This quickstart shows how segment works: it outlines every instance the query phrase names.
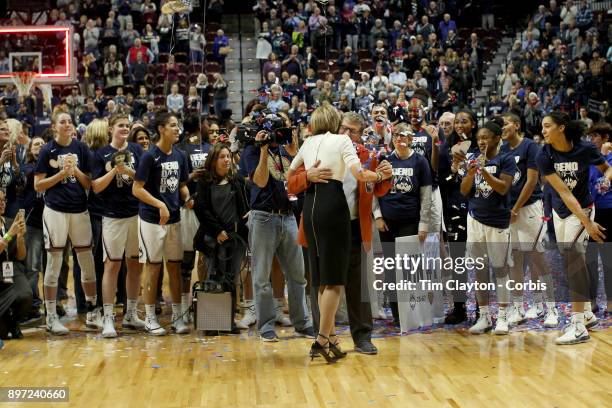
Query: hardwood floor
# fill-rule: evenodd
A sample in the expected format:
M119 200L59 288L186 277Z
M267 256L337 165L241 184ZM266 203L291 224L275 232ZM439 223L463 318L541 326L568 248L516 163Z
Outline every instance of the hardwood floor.
M431 332L399 336L378 322L374 342L379 349L378 356L367 356L350 352L346 359L329 366L319 358L311 362L307 355L312 340L294 338L292 329L277 328L281 341L277 343L261 343L253 329L240 335L215 337L181 336L153 337L138 333L122 333L118 339L104 339L96 332L85 329L82 321L74 320L68 326L75 331L65 337L51 337L41 329L30 329L23 340L6 342L0 353L0 386L69 386L70 406L83 407L376 407L551 407L610 406L612 370L612 335L605 321L591 333L592 341L581 345L559 347L553 343L558 331L536 331L521 327L507 336L470 336L464 327L456 330L438 329ZM352 349L351 337L345 327L340 337L346 350ZM65 406L69 404L4 404L0 406Z

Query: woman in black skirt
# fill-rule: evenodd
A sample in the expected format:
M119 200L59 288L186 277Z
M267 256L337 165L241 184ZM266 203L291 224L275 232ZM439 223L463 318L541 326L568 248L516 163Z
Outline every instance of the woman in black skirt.
M383 180L383 174L363 169L349 136L336 134L341 123L341 114L327 102L313 112L309 125L312 136L307 138L291 165L287 178L303 163L307 170L317 166L330 169L332 175L331 179L311 184L306 193L303 209L305 233L307 238L310 269L314 286L319 288L320 327L318 336L311 349L311 356L321 354L328 363L346 355L329 342L329 335L335 333L334 320L340 297L341 287L345 285L347 277L350 251L350 213L342 185L348 167L357 180L367 182L375 182Z

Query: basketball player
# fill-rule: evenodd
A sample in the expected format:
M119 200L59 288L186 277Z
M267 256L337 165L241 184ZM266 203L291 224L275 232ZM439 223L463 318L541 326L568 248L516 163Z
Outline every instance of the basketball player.
M517 166L510 193L512 206L510 226L511 234L513 264L510 278L516 282L523 282L523 275L524 255L528 255L532 283L540 280L546 284L547 304L547 310L544 325L548 327L556 327L558 323L558 316L554 300L554 286L544 252L543 240L547 231L542 200L542 191L539 184L539 173L537 168L536 159L540 149L536 143L520 134L521 120L517 115L510 113L503 114L503 131L502 136L504 143L499 151L504 154L509 154L514 160ZM510 326L523 323L527 318L534 319L544 315L542 292L534 292L534 305L525 313L523 306L523 295L522 290L515 290L513 304L509 307L508 322Z
M56 310L57 285L63 258L62 253L69 237L76 254L81 269L81 281L88 305L86 325L101 328L102 322L100 310L94 308L97 301L94 262L91 248L92 244L92 233L90 220L87 208L87 193L90 187L90 178L88 174L90 170L89 151L86 145L72 137L75 130L69 112L57 111L52 118L52 129L56 137L42 148L35 171L34 189L38 192L44 192L43 230L47 257L46 272L44 278L44 295L47 314L46 322L48 331L56 335L68 334L69 330L60 322Z
M588 276L585 260L586 245L589 237L598 242L603 242L605 236L602 227L594 221L593 200L589 190L589 166L594 164L603 175L601 183L608 184L612 176L612 170L595 145L582 140L584 125L578 121L572 121L565 112L552 112L542 118L542 134L546 143L537 157L537 164L541 173L553 189L552 195L553 220L558 245L564 259L570 291L570 300L572 304L572 313L569 325L565 327L561 336L556 339L556 344L563 345L579 343L588 341L590 337L587 329L597 324L597 319L591 310Z
M102 227L102 244L105 266L103 280L103 307L104 311L102 336L108 338L117 337L114 324L113 302L117 288L117 280L123 257L125 256L127 269L126 285L127 297L126 313L123 318L122 327L140 330L144 329L144 323L137 315L137 303L140 287L141 266L138 259L138 201L132 194L132 186L135 172L144 150L137 144L127 141L130 126L127 114L114 114L109 120L111 143L95 152L92 166L94 179L92 183L93 191L101 198L103 210Z
M183 153L172 146L179 140L179 126L177 116L171 113L161 113L155 121L160 140L143 155L135 176L133 187L133 195L140 200L139 211L139 232L140 262L147 265L147 279L144 292L146 316L145 328L149 333L159 336L166 334L166 330L159 325L155 312L155 302L158 277L165 259L168 272L172 302L172 328L179 334L185 334L190 332L181 315L181 283L180 268L183 257L182 239L180 221L180 200L193 204L189 197L189 191L186 185L188 178L187 160Z

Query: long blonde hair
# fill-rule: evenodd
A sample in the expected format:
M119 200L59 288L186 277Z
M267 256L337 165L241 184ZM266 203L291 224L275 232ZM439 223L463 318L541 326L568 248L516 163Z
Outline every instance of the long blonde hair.
M5 120L9 127L10 134L9 139L9 143L14 144L15 144L19 135L23 130L22 123L16 119L12 118L9 118Z
M85 134L84 141L90 149L94 151L109 144L109 128L108 124L106 120L99 119L95 119L87 126Z

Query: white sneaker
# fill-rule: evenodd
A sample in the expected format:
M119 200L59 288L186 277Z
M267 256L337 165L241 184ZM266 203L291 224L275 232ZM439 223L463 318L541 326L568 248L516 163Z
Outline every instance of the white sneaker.
M104 315L103 320L103 326L102 337L107 338L113 338L117 337L117 334L114 325L114 315Z
M91 328L95 328L100 330L104 330L104 325L102 317L102 312L101 308L95 308L92 312L87 312L86 319L86 326Z
M251 325L255 324L257 320L255 308L253 301L247 301L244 311L243 317L240 321L236 323L236 327L240 329L248 329Z
M499 312L494 332L496 335L507 335L509 331L509 324L507 316L507 311L504 310Z
M383 307L379 307L378 310L378 314L377 312L376 316L372 316L375 318L373 319L386 320L388 319L388 317Z
M558 312L555 306L552 308L548 308L545 318L544 323L544 327L551 328L555 328L558 326L559 322Z
M589 334L585 326L582 322L577 321L576 315L573 315L569 324L563 331L564 334L556 339L555 342L558 345L567 345L580 343L588 341L590 338Z
M288 327L292 326L292 324L288 316L286 316L283 312L283 308L284 306L282 302L277 302L275 298L275 309L276 317L275 319L276 323L280 324L281 326Z
M54 335L65 335L69 333L69 329L67 328L61 323L58 315L54 313L47 314L46 321L46 327L47 331Z
M473 326L468 329L471 334L482 334L491 330L492 328L492 323L490 314L486 313L481 313L479 318L477 322Z
M527 319L536 319L542 317L544 314L544 308L542 303L536 303L529 308L524 317Z
M587 329L595 326L598 324L598 320L594 313L590 311L585 311L584 314L584 322L585 326Z
M133 311L132 313L124 315L122 322L122 327L134 330L145 330L145 322L139 318L136 311Z
M152 335L157 336L162 336L166 335L166 331L158 322L156 317L151 318L147 317L146 316L145 323L145 330Z
M174 315L172 317L172 322L171 328L178 334L186 334L190 333L190 328L186 325L184 320L182 316Z
M525 322L526 320L525 316L525 312L522 307L517 308L513 305L511 305L508 309L508 315L507 321L508 325L512 326L519 325Z

